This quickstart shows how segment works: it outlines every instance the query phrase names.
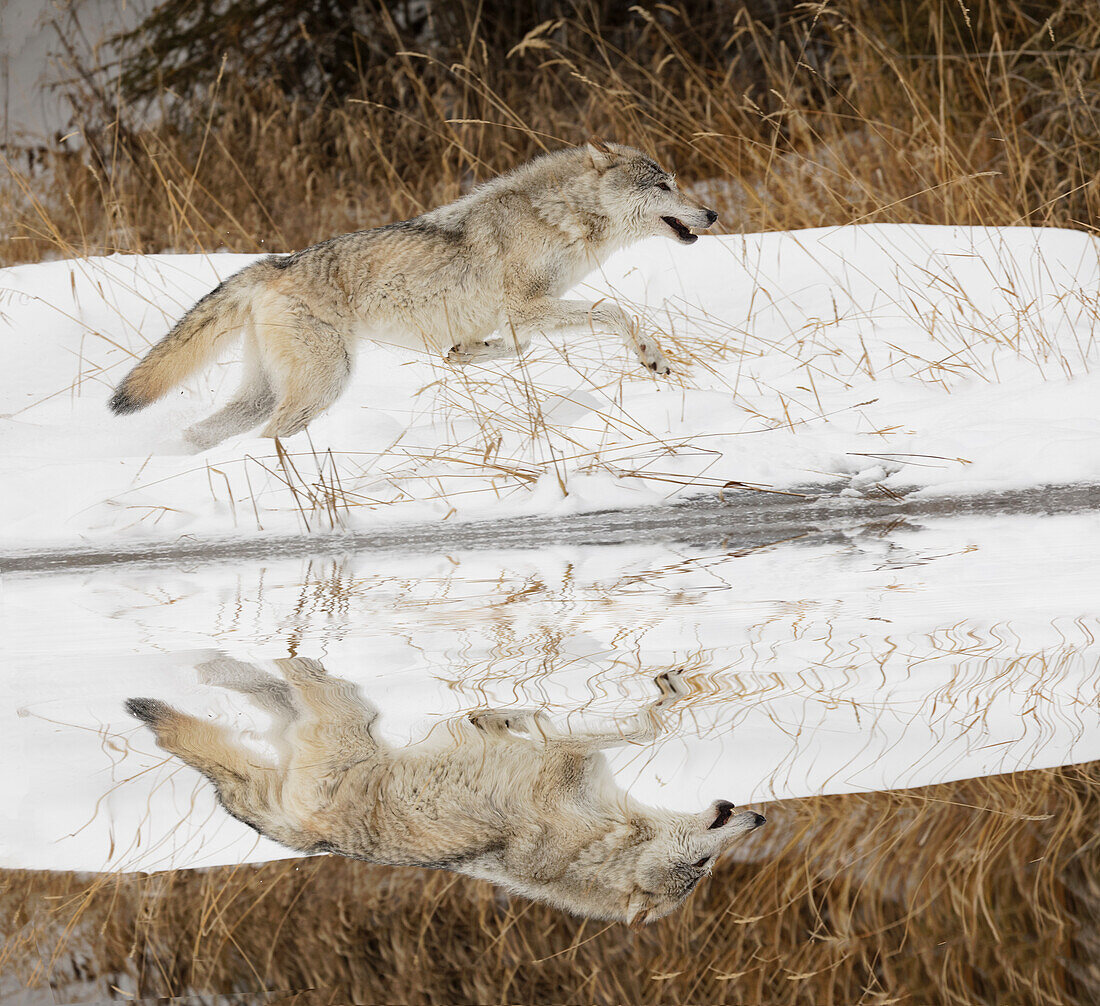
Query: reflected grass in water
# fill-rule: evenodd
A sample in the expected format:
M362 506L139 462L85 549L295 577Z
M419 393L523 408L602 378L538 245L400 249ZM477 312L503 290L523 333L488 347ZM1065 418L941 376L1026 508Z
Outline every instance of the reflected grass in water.
M752 840L753 860L726 861L678 914L636 933L621 925L589 924L535 904L504 898L488 885L447 874L375 867L333 857L150 875L97 876L13 871L0 875L0 919L8 919L0 971L23 986L81 989L90 1000L117 986L131 995L221 994L261 989L314 990L297 1002L624 1002L877 1003L1095 1003L1100 995L1100 761L1094 763L896 791L789 801L764 808L772 824Z
M749 551L652 544L535 552L518 550L434 556L350 555L337 560L266 560L241 567L167 568L5 579L13 707L25 710L7 736L14 799L24 801L10 823L6 865L92 870L202 867L284 853L254 850L255 836L220 812L202 780L155 748L122 710L126 697L150 694L226 724L261 729L238 703L197 687L194 665L219 653L262 660L294 654L316 657L385 708L385 739L398 746L417 740L477 707L538 707L566 730L606 723L647 699L657 670L683 666L691 693L670 710L669 731L653 745L608 752L619 783L641 802L676 810L695 809L720 796L746 806L814 794L904 787L1100 758L1100 626L1094 569L1095 519L1075 516L933 523L881 538L861 532Z

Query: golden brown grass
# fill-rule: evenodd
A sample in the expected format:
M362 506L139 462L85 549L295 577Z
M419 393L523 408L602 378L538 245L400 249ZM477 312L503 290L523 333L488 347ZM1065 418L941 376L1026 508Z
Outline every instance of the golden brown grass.
M744 847L747 860L726 862L680 913L636 933L622 926L586 923L524 901L506 899L484 884L445 874L381 868L329 857L205 871L89 878L55 873L7 872L0 888L0 918L8 919L0 973L41 988L51 977L61 993L78 972L92 989L115 985L134 995L313 990L298 1002L425 1003L602 1003L935 1004L1094 1004L1100 996L1100 847L1095 830L1100 808L1100 763L1094 763L898 791L790 801L769 807L770 826Z
M731 231L882 221L1093 227L1100 218L1100 7L1068 1L965 4L952 0L836 0L822 3L642 4L625 14L613 5L581 2L543 6L563 13L541 23L503 5L456 1L455 38L425 53L389 16L380 18L367 64L347 92L323 101L295 99L277 84L226 68L185 105L161 95L169 114L148 128L108 91L88 88L74 99L85 110L83 153L55 153L48 175L31 179L13 166L4 188L5 229L0 262L113 251L288 250L342 231L411 215L456 196L471 183L562 143L577 143L593 131L648 148L707 189Z
M296 101L275 87L226 74L186 111L148 129L87 122L85 155L53 152L48 173L30 175L13 163L0 183L0 264L122 251L285 251L342 231L413 215L534 154L595 132L647 148L704 188L731 232L868 222L1058 225L1094 229L1100 219L1100 9L1080 2L843 1L806 5L774 24L762 4L700 22L695 7L645 4L612 32L589 6L537 26L510 52L488 46L483 23L459 43L460 58L445 65L410 48L396 25L380 45L386 54L357 92L325 105ZM326 858L151 876L94 877L8 871L0 881L2 980L42 988L84 978L89 998L117 986L143 995L313 989L301 1002L660 1002L1085 1004L1100 1000L1099 763L896 792L812 799L773 806L751 862L727 862L681 913L642 932L581 922L462 878ZM329 453L260 459L315 525L338 527L351 498ZM491 424L455 463L483 465L494 459ZM454 385L448 394L482 399L523 389Z

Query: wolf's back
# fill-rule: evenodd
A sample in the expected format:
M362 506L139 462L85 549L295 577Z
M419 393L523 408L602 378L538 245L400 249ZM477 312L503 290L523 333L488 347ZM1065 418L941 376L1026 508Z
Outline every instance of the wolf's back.
M225 337L236 335L248 319L252 298L270 268L265 260L245 268L225 281L195 304L121 381L109 402L109 408L116 414L132 413L152 403L198 370L213 357Z

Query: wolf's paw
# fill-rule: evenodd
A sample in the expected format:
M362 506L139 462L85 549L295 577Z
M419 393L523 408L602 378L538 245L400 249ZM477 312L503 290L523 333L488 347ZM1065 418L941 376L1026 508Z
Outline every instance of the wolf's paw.
M526 734L547 733L550 728L544 712L537 708L520 708L511 710L488 709L474 710L468 714L469 721L480 730L487 733L503 734L510 732Z
M286 684L252 664L232 659L224 655L195 665L199 679L202 683L248 694L271 691L274 686Z
M670 363L652 338L641 338L636 344L636 351L639 359L644 366L658 375L668 375L671 371Z
M515 357L516 351L499 338L486 341L479 341L452 347L446 357L447 362L459 366L464 366L472 362L481 362L504 358Z
M662 699L671 701L688 694L689 689L683 678L683 668L677 668L664 671L657 675L654 680L662 695Z
M454 365L463 366L479 360L491 359L498 355L495 351L500 343L487 342L483 341L452 347L446 357L447 362Z
M274 661L286 680L292 684L310 684L328 680L329 678L326 670L320 662L311 658L293 657L278 659Z
M462 348L455 346L450 349L445 358L446 362L452 365L459 366L465 366L473 361L474 357L466 348Z
M188 454L200 454L219 443L219 438L201 429L199 423L183 430L178 439L181 451Z
M490 709L478 709L467 713L467 720L480 731L490 734L504 734L508 732L510 725L508 715L500 710Z

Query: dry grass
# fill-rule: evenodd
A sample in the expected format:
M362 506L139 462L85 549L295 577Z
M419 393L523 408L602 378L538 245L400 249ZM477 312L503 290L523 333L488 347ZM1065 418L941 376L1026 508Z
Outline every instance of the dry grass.
M791 801L768 808L770 827L754 839L749 862L727 861L680 913L637 934L622 926L584 923L541 906L504 898L487 885L445 874L382 868L330 857L204 871L89 878L63 874L7 872L0 890L7 940L0 954L0 972L31 986L54 983L60 995L79 976L89 1000L115 986L134 996L313 990L301 1002L500 1003L509 1002L855 1004L1095 1003L1100 995L1100 849L1095 826L1100 808L1100 762L899 791Z
M1093 227L1100 218L1100 9L1071 1L966 5L950 0L861 2L640 5L626 14L605 3L549 4L562 16L526 23L506 6L462 1L450 44L416 52L416 38L383 16L369 58L344 95L325 101L295 99L277 85L227 68L184 105L165 91L156 102L164 119L153 127L87 74L72 98L84 111L82 153L54 151L47 175L33 178L12 166L4 190L5 231L0 261L35 260L49 254L210 250L285 251L340 232L415 214L540 151L597 132L650 149L708 190L734 232L875 221Z

